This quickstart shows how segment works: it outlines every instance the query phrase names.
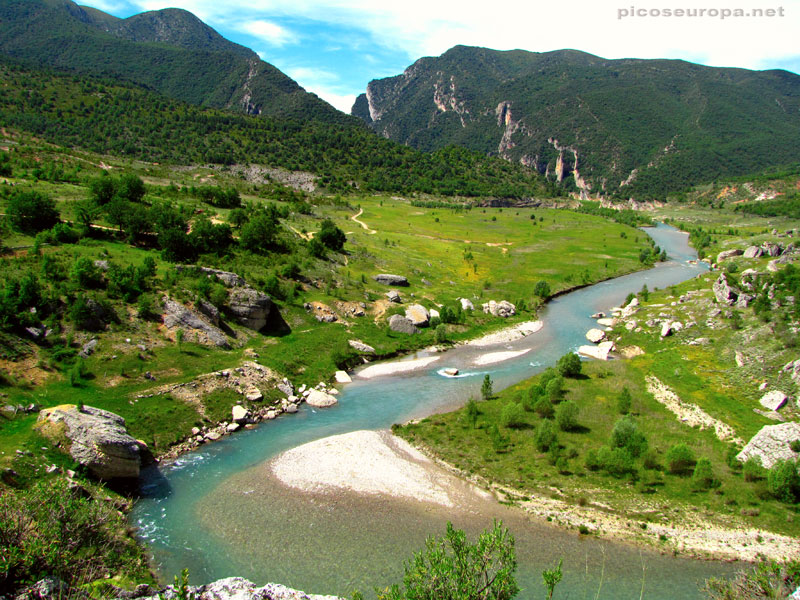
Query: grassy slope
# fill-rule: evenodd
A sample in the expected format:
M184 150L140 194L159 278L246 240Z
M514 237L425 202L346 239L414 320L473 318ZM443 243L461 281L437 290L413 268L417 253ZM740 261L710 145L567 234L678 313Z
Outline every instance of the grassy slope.
M701 512L723 523L744 523L792 535L800 534L797 507L776 502L766 494L764 481L746 484L739 469L731 469L725 460L731 444L720 442L711 432L688 428L646 392L645 377L652 374L674 390L682 400L696 404L709 414L733 426L739 436L747 440L763 426L775 423L752 411L758 407L759 384L766 381L771 389L794 389L787 376L779 374L780 367L797 356L787 336L776 334L776 328L757 319L750 309L742 310L743 328L736 331L723 316L706 322L714 305L711 285L718 275L711 273L651 295L643 310L633 317L641 324L651 318L668 315L683 322L694 321L696 325L662 341L659 335L660 325L629 333L620 324L612 335L619 347L638 344L646 353L631 360L583 363L587 379L569 380L565 399L574 400L580 407L579 422L586 428L576 433L559 432L564 455L571 456L566 470L559 471L532 443L539 416L526 412L527 427L501 430L511 439L508 451L496 452L487 428L498 421L501 409L508 401L520 399L537 382L535 377L501 393L497 399L479 404L481 413L475 430L465 424L464 409L397 428L401 436L426 446L449 463L520 490L520 494L539 493L552 494L552 487L558 488L571 502L582 502L589 497L605 502L622 514L636 514L644 520L660 519L666 506ZM615 401L622 387L628 387L634 396L632 414L662 459L670 445L686 442L698 457L709 457L721 487L711 491L693 491L690 478L644 469L638 460L639 480L617 479L583 468L586 452L608 443L613 425L620 418ZM776 225L788 230L793 224L750 217L733 221L728 211L678 211L671 208L660 212L717 227L734 223L741 233L737 236L722 236L710 249L714 252L730 247L741 247L775 237L761 232ZM768 259L737 259L741 269L756 268L763 271ZM736 367L735 352L740 349L749 360L744 367ZM679 297L691 291L695 294L689 302L671 306ZM688 340L709 337L711 344L689 346ZM788 419L798 417L790 407L783 411Z

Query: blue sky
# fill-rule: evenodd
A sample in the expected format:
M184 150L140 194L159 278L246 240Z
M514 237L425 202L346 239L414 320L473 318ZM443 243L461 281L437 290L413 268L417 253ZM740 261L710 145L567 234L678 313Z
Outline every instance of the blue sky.
M608 58L679 58L703 64L758 69L781 68L800 73L800 48L796 42L800 21L800 0L645 0L641 1L571 0L565 2L533 0L507 0L500 2L461 0L232 0L76 0L123 18L147 10L178 7L192 12L229 39L255 50L260 56L341 110L348 112L357 94L364 91L369 80L398 74L421 56L439 55L456 44L483 46L502 50L519 48L539 52L571 47ZM676 16L663 13L680 9L703 9L709 14ZM754 9L763 10L762 16L750 16ZM743 16L734 16L738 8Z

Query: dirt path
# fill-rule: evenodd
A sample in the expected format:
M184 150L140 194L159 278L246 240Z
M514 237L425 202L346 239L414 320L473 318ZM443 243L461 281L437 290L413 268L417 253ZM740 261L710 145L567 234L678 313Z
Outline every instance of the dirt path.
M304 240L309 241L313 238L314 234L314 232L303 234L303 233L292 226L287 224L288 228L295 233Z
M369 228L367 224L357 218L363 214L363 208L361 208L358 213L350 217L352 221L353 221L360 225L363 229L367 230L367 234L373 235L377 233L377 231Z

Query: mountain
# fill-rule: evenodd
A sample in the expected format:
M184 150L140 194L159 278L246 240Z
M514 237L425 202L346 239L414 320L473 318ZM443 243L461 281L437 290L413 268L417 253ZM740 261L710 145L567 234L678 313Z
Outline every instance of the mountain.
M251 114L342 122L350 119L313 94L309 93L275 67L261 60L253 51L227 40L192 14L180 9L167 9L148 12L120 19L94 8L82 7L69 0L3 0L0 4L0 53L32 64L126 80L141 84L173 98L202 106L240 111Z
M351 111L384 136L426 151L454 144L526 164L554 179L592 193L602 191L611 196L653 198L722 176L741 174L800 161L800 76L789 72L706 67L678 60L606 59L573 50L538 53L457 46L438 57L421 58L399 75L370 82L365 93L358 97Z

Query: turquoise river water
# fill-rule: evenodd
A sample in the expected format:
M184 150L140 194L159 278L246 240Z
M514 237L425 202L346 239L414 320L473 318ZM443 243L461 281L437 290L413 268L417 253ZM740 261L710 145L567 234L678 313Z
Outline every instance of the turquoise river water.
M542 312L543 330L524 339L490 348L458 347L448 351L430 368L402 375L355 381L343 387L336 407L319 411L303 405L299 412L234 435L182 457L167 467L148 473L143 484L143 498L137 502L130 519L152 552L154 563L165 580L187 567L193 582L199 583L236 575L246 577L261 585L271 580L313 593L350 595L355 588L369 595L374 588L402 580L402 562L423 546L426 536L443 534L447 520L475 535L499 517L516 537L520 598L541 598L543 591L540 572L564 557L564 578L555 595L559 598L645 598L654 600L702 598L699 587L707 577L732 574L735 564L672 557L626 544L565 531L489 500L454 511L429 504L348 494L324 495L292 491L271 478L263 463L283 451L315 439L362 429L384 429L395 423L454 408L478 392L484 373L491 374L496 391L531 376L585 342L584 333L595 324L590 315L616 305L645 284L651 289L666 287L694 277L706 268L688 245L686 235L664 225L646 230L669 255L669 261L647 270L593 285L553 299ZM531 350L515 359L480 368L469 367L477 354L508 350ZM459 367L463 376L450 379L437 372L445 367Z

